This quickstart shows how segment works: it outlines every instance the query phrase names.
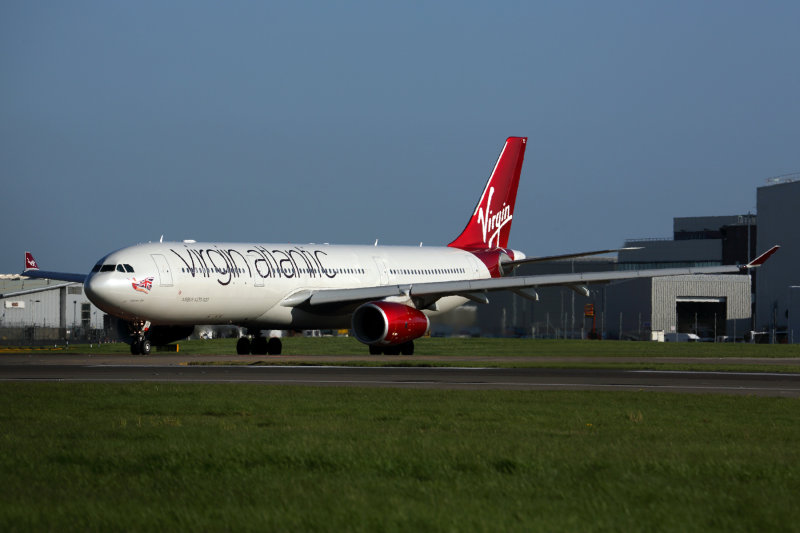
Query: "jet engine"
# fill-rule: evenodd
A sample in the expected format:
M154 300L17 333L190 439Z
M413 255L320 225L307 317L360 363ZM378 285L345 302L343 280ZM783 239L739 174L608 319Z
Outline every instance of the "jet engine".
M400 303L378 301L364 304L357 308L353 314L352 321L352 330L357 340L367 345L401 345L424 335L431 326L428 317L418 310Z

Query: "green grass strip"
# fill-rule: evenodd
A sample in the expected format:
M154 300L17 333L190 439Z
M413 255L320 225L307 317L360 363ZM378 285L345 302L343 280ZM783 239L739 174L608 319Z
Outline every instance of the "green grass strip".
M786 345L715 343L670 343L615 341L589 341L487 338L422 338L415 340L415 355L446 356L460 357L467 356L521 356L534 358L544 356L619 357L716 357L720 358L739 357L797 357L800 361L800 344ZM288 337L283 339L283 355L367 355L367 347L351 337ZM236 339L216 339L185 341L178 342L181 354L196 355L235 355ZM129 354L129 346L123 343L115 344L71 345L63 353L116 354ZM30 350L9 348L13 352L24 353Z
M467 391L172 384L53 384L3 383L0 392L0 531L108 531L112 530L371 531L791 531L800 524L800 399L639 393Z

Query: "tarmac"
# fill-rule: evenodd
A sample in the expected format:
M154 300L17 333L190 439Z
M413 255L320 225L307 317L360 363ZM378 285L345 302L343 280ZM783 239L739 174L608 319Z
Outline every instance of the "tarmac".
M800 373L680 371L572 368L502 368L393 366L371 367L347 366L346 362L373 361L432 363L445 360L449 363L514 362L514 357L451 357L415 356L410 358L367 356L230 356L163 354L144 356L115 355L35 354L0 354L0 381L129 383L134 382L199 383L228 383L278 385L376 387L483 390L574 390L697 393L792 397L800 397ZM717 359L681 358L620 358L542 357L536 361L565 365L612 362L761 364L798 364L797 359L731 358ZM269 365L253 364L259 362L274 363ZM324 366L338 363L345 366ZM518 358L529 362L531 358Z

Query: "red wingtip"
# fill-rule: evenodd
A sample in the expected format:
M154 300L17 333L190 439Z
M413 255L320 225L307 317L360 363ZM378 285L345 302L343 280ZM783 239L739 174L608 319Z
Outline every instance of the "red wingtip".
M37 270L39 269L38 265L35 260L31 253L26 251L25 254L25 270Z

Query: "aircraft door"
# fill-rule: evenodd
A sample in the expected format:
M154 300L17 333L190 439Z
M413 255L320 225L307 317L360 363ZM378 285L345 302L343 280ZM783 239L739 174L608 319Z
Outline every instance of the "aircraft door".
M485 266L474 255L470 255L469 257L472 268L472 275L476 278L480 277L480 273Z
M262 263L266 263L263 258L251 252L247 256L248 260L252 263L253 273L254 287L264 287L264 279L259 272L259 266L257 263L260 259Z
M159 273L159 285L165 287L169 287L173 285L173 280L170 267L164 255L156 254L151 254Z
M379 280L380 285L387 285L389 282L389 276L387 267L385 262L382 258L375 256L373 259L377 267L380 281Z

